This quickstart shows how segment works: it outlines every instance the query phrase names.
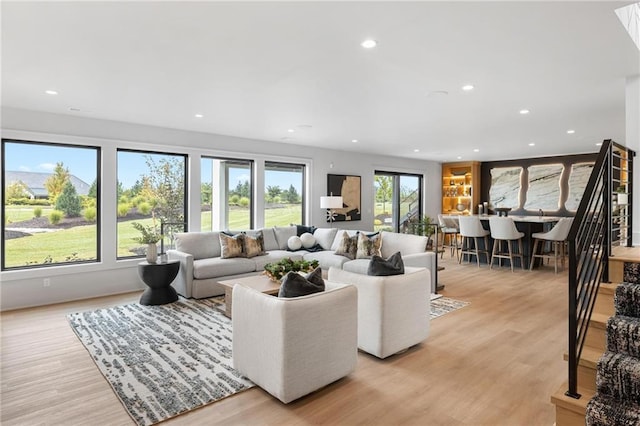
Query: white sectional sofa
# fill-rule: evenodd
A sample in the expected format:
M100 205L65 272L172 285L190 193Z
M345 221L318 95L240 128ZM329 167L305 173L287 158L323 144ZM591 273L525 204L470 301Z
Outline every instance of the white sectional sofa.
M296 235L296 226L284 227L261 228L266 254L250 258L221 258L220 231L175 233L175 250L167 250L168 258L181 261L181 267L178 275L172 285L181 296L189 298L204 298L224 294L224 290L217 282L237 277L262 273L265 264L289 257L294 260L318 260L323 271L328 271L330 266L361 274L367 274L369 259L351 259L335 253L344 231L333 228L319 228L314 231L313 235L323 250L312 252L306 250L288 251L287 244L289 238ZM386 258L399 251L402 256L405 266L426 268L430 271L428 284L431 293L435 293L436 281L436 253L426 251L427 237L382 231L381 255ZM357 230L346 230L350 236L356 235ZM258 230L245 231L250 234Z

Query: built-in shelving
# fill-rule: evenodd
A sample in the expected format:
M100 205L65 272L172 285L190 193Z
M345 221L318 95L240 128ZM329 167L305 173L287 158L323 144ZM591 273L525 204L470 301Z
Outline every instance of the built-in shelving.
M442 212L446 214L472 214L477 213L477 206L480 201L479 191L480 191L480 162L460 162L458 163L446 163L442 164Z

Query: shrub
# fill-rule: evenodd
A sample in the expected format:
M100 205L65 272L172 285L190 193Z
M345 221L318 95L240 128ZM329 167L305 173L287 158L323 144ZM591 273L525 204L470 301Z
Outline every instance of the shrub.
M238 201L238 205L242 206L240 207L245 207L249 206L250 202L249 198L245 197L243 197Z
M129 202L129 197L126 195L121 195L119 198L119 204L128 204Z
M97 215L97 211L95 207L88 207L90 208L86 208L84 212L84 217L87 221L94 222L96 219Z
M229 203L237 205L240 199L240 196L236 194L233 194L229 199Z
M151 208L150 204L146 202L141 202L143 203L138 204L137 208L139 213L144 214L142 215L147 215L150 213L151 209Z
M80 198L77 194L75 187L70 183L72 182L67 181L62 190L61 194L57 197L55 205L56 210L62 211L68 217L79 217L82 209Z
M61 211L57 210L53 210L50 214L49 216L49 220L51 224L55 225L59 223L63 217L64 213Z
M117 213L118 217L126 217L130 209L129 204L127 203L120 203L119 205L118 203Z
M143 196L139 195L138 195L131 200L131 205L134 207L136 207L145 202L145 198Z
M34 213L34 217L38 218L42 216L42 208L40 207L36 207L33 212Z

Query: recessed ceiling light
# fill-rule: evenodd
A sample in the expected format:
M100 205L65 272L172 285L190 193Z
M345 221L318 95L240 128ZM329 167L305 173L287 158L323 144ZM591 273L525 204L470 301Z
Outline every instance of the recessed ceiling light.
M74 107L69 107L69 111L76 112L80 112L81 110L80 108Z
M358 140L356 139L352 139L351 142L354 143L358 143Z
M417 153L421 150L417 149L412 150L416 153Z
M195 114L195 117L198 118L203 118L203 115L201 114Z
M295 132L295 130L291 128L287 130L290 134L291 133Z
M373 48L377 46L377 41L376 41L372 39L367 39L362 42L361 45L364 48L369 49Z
M530 113L531 112L527 109L522 109L518 112L522 115L525 115Z
M594 145L598 146L601 146L602 144L602 142L597 143Z
M458 156L457 158L458 160L462 159L462 156Z
M478 149L474 149L473 152L478 152L481 150Z
M45 93L49 95L58 95L58 92L54 90L46 90Z
M571 129L570 129L565 132L568 134L574 134L575 132L575 130Z
M527 145L531 146L535 146L535 143L530 143Z
M470 91L474 89L474 86L470 84L469 84L462 86L462 90L466 91Z

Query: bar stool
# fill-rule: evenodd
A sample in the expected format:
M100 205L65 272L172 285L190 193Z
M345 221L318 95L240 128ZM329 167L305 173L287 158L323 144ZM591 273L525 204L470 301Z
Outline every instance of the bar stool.
M491 236L494 240L490 269L492 269L493 263L496 257L499 259L499 266L501 266L501 258L510 259L511 270L513 273L513 260L516 256L520 258L522 268L524 271L524 263L522 237L526 234L518 231L512 218L508 217L491 217L489 220ZM518 241L518 252L514 253L512 250L512 242ZM507 247L507 251L502 251L503 242L506 242Z
M469 256L468 259L470 263L471 256L475 255L476 257L478 267L480 266L479 255L480 254L484 253L487 259L487 263L490 263L490 254L488 250L489 246L487 236L491 233L482 227L480 220L477 216L459 216L459 228L462 239L462 243L460 253L459 263L461 263L465 254ZM479 237L484 239L484 249L479 248L478 241ZM471 241L473 241L473 247L471 247Z
M550 231L532 234L532 236L535 240L532 252L532 256L530 264L530 270L532 270L534 265L534 261L536 257L544 259L554 259L554 265L555 273L557 274L558 257L560 257L562 266L564 267L565 251L565 243L570 229L573 222L573 218L567 217L559 220ZM546 242L550 242L553 247L553 252L545 252L544 247ZM536 254L538 245L542 241L542 247L541 254ZM560 253L558 253L558 249L560 249Z
M453 257L454 250L457 258L459 249L458 240L459 230L459 226L454 219L449 218L445 218L442 214L438 214L438 218L440 230L442 234L443 241L442 248L443 246L443 251L441 254L441 258L442 258L444 251L444 248L450 248L450 257ZM447 236L448 238L448 245L447 242Z

